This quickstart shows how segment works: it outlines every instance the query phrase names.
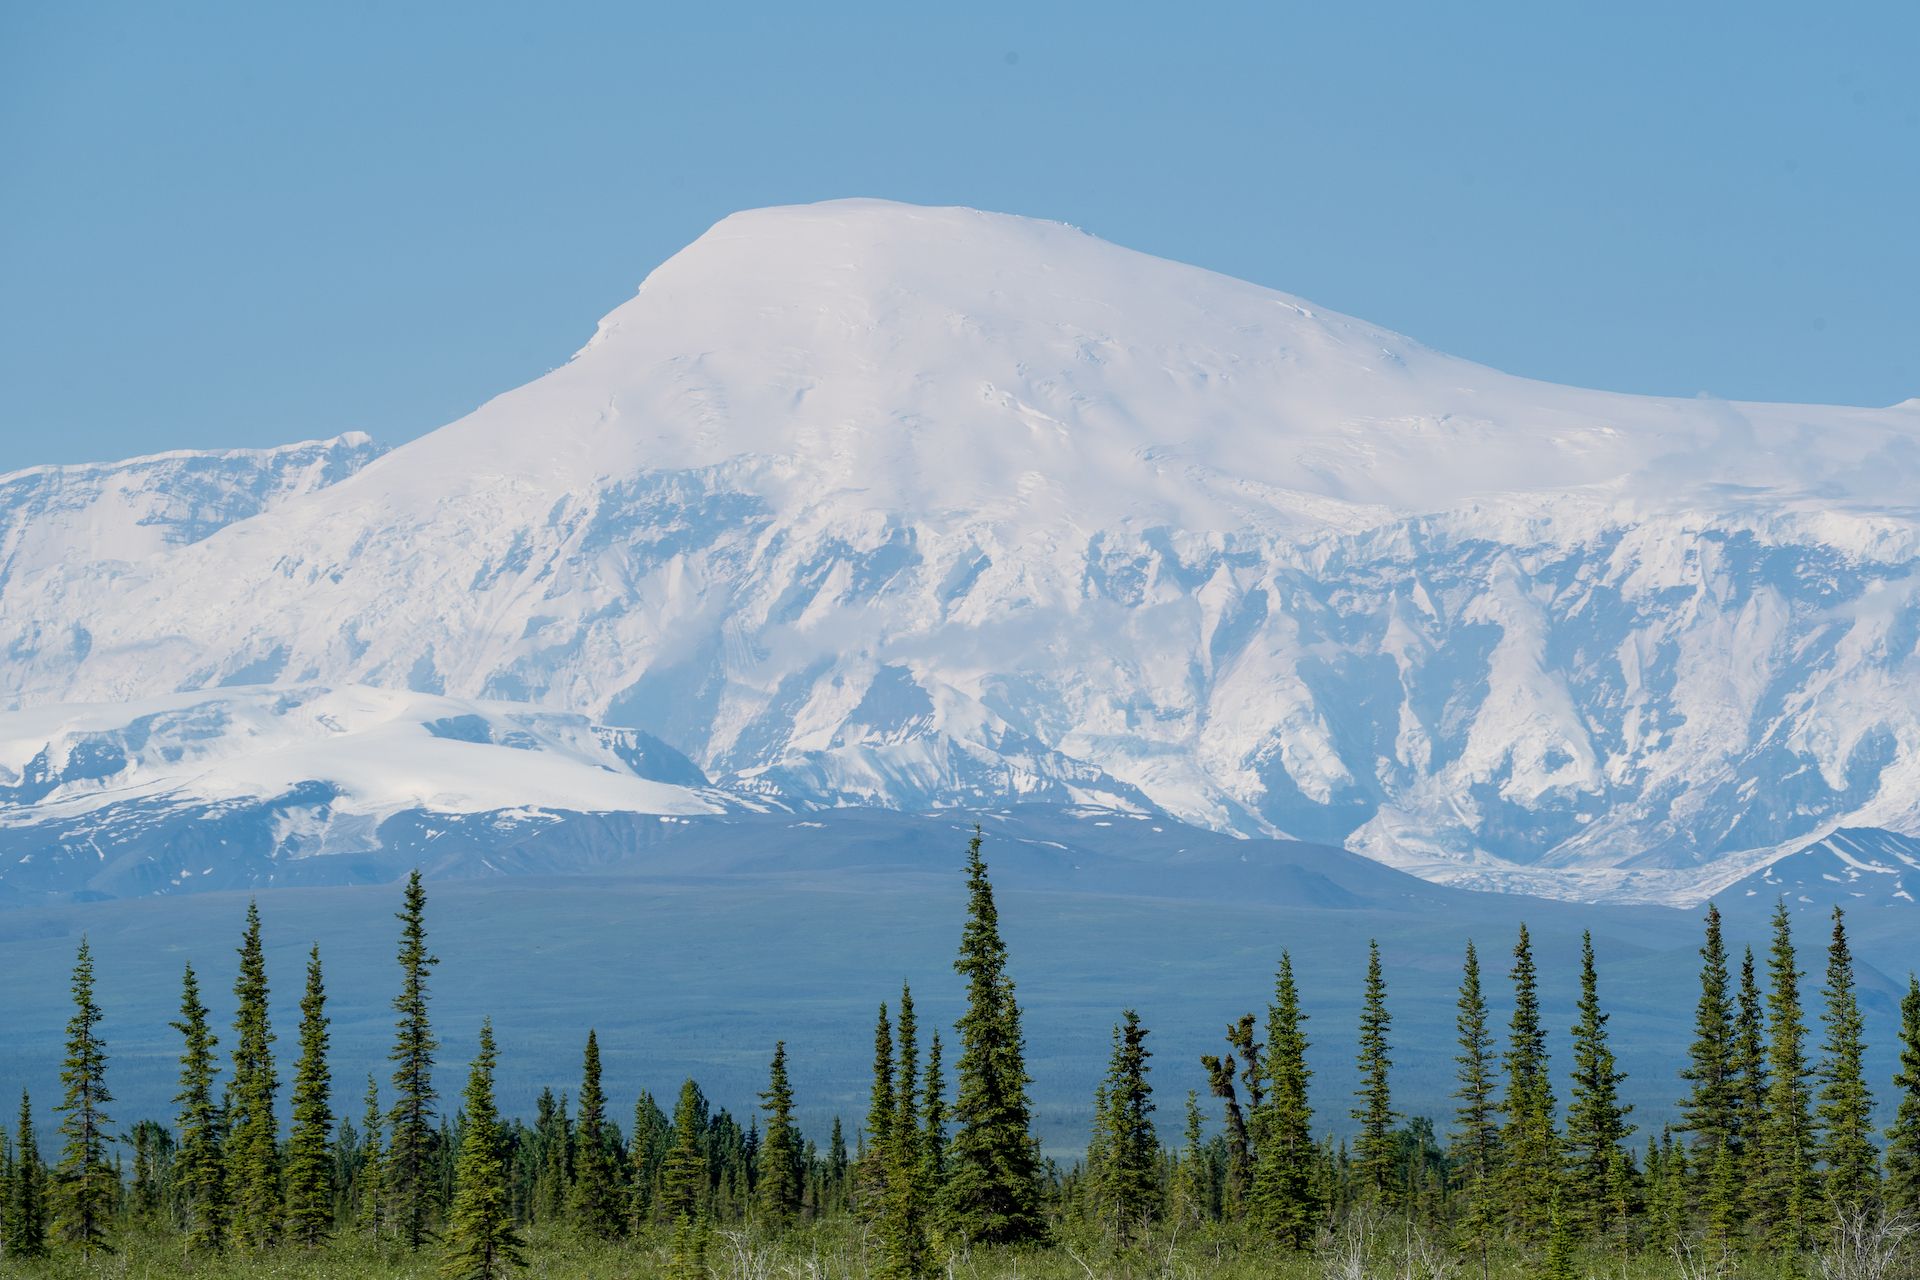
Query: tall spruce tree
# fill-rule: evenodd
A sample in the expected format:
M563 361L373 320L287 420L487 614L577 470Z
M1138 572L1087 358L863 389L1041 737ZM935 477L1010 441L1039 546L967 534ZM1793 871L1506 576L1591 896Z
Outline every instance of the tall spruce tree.
M1252 1125L1257 1143L1248 1213L1256 1229L1269 1240L1298 1249L1309 1243L1317 1226L1321 1198L1315 1175L1319 1156L1311 1135L1311 1111L1308 1094L1311 1073L1305 1057L1309 1044L1304 1025L1308 1017L1302 1008L1289 954L1283 951L1276 971L1274 996L1268 1012L1265 1063L1267 1086Z
M879 1008L875 1027L871 1090L863 1144L853 1170L853 1205L863 1219L869 1221L877 1219L883 1211L886 1199L895 1107L893 1026L888 1005L883 1002Z
M1351 1117L1361 1125L1355 1148L1355 1172L1365 1192L1385 1202L1398 1198L1394 1177L1398 1150L1392 1130L1397 1117L1391 1106L1390 1079L1390 1015L1385 1003L1386 989L1377 940L1370 940L1359 1032L1357 1064L1360 1080Z
M1559 1142L1554 1120L1555 1104L1538 993L1538 976L1528 931L1522 923L1513 953L1514 964L1509 976L1514 984L1515 1002L1504 1060L1508 1083L1502 1102L1503 1118L1500 1167L1502 1198L1510 1227L1523 1243L1540 1243L1549 1225L1546 1190L1558 1182Z
M6 1257L23 1261L43 1257L47 1251L48 1219L46 1172L38 1148L29 1093L22 1091L12 1162L12 1175L7 1184L5 1202L0 1208L0 1241L4 1242Z
M1021 1022L987 867L981 853L982 837L977 827L968 852L968 915L955 968L967 982L966 1010L957 1025L961 1048L957 1066L956 1131L950 1146L943 1220L958 1242L989 1244L1036 1242L1046 1238L1038 1145L1033 1137Z
M763 1220L778 1228L790 1224L801 1211L804 1188L803 1146L793 1118L794 1095L789 1078L784 1040L778 1041L770 1064L768 1088L758 1096L767 1120L764 1135L757 1153L758 1170L755 1188L758 1209Z
M1895 1118L1886 1133L1885 1161L1887 1173L1885 1195L1888 1207L1897 1213L1920 1214L1920 980L1910 974L1909 985L1902 1001L1897 1070L1893 1080L1896 1097Z
M410 1250L418 1250L432 1238L439 1199L439 1181L435 1169L436 1119L432 1074L437 1043L432 1034L428 1014L428 984L431 968L439 961L427 951L424 916L426 899L420 871L411 871L396 918L403 924L397 957L402 977L401 990L392 1003L397 1016L395 1044L390 1054L395 1100L388 1117L388 1147L383 1169L383 1189L389 1202L389 1219L396 1237Z
M1619 1086L1626 1077L1618 1068L1607 1034L1608 1015L1602 1010L1597 989L1597 969L1590 931L1583 935L1578 1016L1572 1032L1574 1069L1566 1125L1568 1168L1566 1207L1570 1222L1596 1233L1612 1227L1616 1185L1625 1157L1624 1145L1633 1130L1625 1119L1631 1108L1620 1101Z
M1735 1164L1741 1181L1749 1190L1755 1182L1761 1162L1762 1131L1765 1124L1768 1087L1765 1035L1764 998L1758 983L1756 959L1752 947L1746 947L1742 957L1730 1062L1736 1089Z
M269 990L258 904L250 901L234 990L237 1006L228 1122L229 1136L225 1147L227 1190L232 1216L231 1236L238 1243L255 1250L268 1248L280 1239L283 1207L277 1119L274 1104L278 1085L272 1047L275 1038L270 1027Z
M70 985L74 1010L67 1027L66 1051L61 1076L64 1092L60 1130L63 1137L62 1157L54 1175L53 1235L88 1257L106 1248L107 1235L119 1186L118 1174L106 1158L106 1147L113 1141L106 1128L111 1122L103 1107L113 1100L105 1082L106 1050L98 1029L104 1014L94 998L94 970L89 941L82 936Z
M286 1158L286 1209L288 1229L292 1239L308 1248L316 1247L331 1234L336 1212L332 1142L331 1079L328 1060L329 1036L323 971L317 943L310 951L305 988L301 1004L300 1055L296 1065L292 1094L292 1128Z
M1722 919L1716 905L1710 903L1706 915L1705 939L1699 953L1702 963L1693 1042L1681 1075L1691 1088L1681 1103L1682 1130L1690 1134L1694 1150L1693 1166L1704 1175L1701 1195L1709 1221L1728 1218L1734 1207L1724 1202L1726 1173L1731 1169L1720 1160L1721 1149L1736 1140L1740 1097L1733 1067L1735 1010L1722 931Z
M942 1039L936 1031L931 1039L923 1088L922 1129L922 1178L930 1210L937 1210L939 1196L945 1180L947 1111ZM937 1220L930 1220L930 1235L937 1237Z
M454 1177L455 1189L447 1223L445 1255L439 1272L447 1280L494 1280L525 1264L509 1198L506 1145L495 1102L493 1080L498 1058L490 1018L482 1023L477 1054L473 1062L463 1099L464 1122Z
M691 1078L682 1085L672 1121L672 1142L661 1168L661 1206L665 1220L673 1226L673 1237L669 1273L677 1280L704 1280L709 1183L708 1138L708 1105L697 1084Z
M876 1228L881 1247L881 1274L894 1280L913 1280L929 1271L927 1219L928 1189L924 1182L923 1144L920 1123L919 1071L916 1015L910 988L903 984L895 1025L897 1058L892 1074L892 1095L886 1137L880 1152L884 1168L884 1197Z
M1820 1154L1825 1166L1825 1194L1835 1208L1847 1209L1866 1205L1878 1190L1878 1160L1872 1123L1873 1104L1864 1071L1864 1030L1842 908L1834 907L1822 1020L1826 1030L1819 1070L1820 1092L1816 1114L1821 1126Z
M1801 978L1786 903L1780 900L1772 917L1772 942L1769 956L1767 1101L1761 1135L1757 1175L1752 1180L1750 1204L1763 1228L1765 1243L1780 1252L1798 1252L1809 1245L1816 1207L1815 1134L1811 1111L1811 1073L1804 1048L1807 1035L1799 988Z
M1103 1103L1096 1115L1096 1145L1102 1154L1098 1165L1088 1169L1099 1219L1124 1243L1159 1215L1161 1192L1158 1174L1159 1146L1152 1117L1154 1106L1148 1077L1150 1052L1144 1044L1148 1033L1135 1011L1129 1008L1113 1031L1113 1050L1101 1094Z
M589 1030L583 1056L583 1079L574 1131L573 1178L568 1201L569 1216L576 1228L592 1239L609 1240L616 1237L624 1225L612 1142L607 1129L600 1052L595 1031Z
M226 1241L228 1206L223 1149L224 1118L214 1095L217 1039L211 1028L208 1009L201 1000L197 977L190 963L184 971L180 1020L171 1024L183 1036L179 1093L175 1096L180 1142L175 1172L180 1212L189 1252L218 1252Z
M1493 1222L1494 1178L1500 1137L1494 1091L1497 1066L1494 1039L1490 1032L1478 958L1473 942L1467 941L1456 1014L1457 1066L1455 1098L1458 1102L1450 1144L1450 1160L1455 1173L1455 1192L1462 1203L1457 1221L1462 1240L1467 1246L1484 1251L1490 1245Z

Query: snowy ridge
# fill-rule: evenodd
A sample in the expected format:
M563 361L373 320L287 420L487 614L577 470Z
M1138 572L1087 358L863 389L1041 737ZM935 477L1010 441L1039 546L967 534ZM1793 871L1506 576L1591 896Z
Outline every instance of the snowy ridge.
M1210 829L1334 842L1435 880L1572 897L1695 901L1844 826L1920 833L1920 578L1920 403L1879 410L1628 397L1512 378L1280 293L1111 246L1070 227L966 210L845 201L734 215L658 269L567 365L430 435L199 536L120 556L91 525L23 520L47 545L35 574L0 583L0 703L18 708L137 701L232 683L374 688L548 709L659 735L729 791L797 804L970 805L990 796L1158 809Z
M768 807L717 791L688 759L644 733L595 725L580 716L527 707L351 686L338 689L252 686L170 695L128 704L45 707L0 714L0 898L96 886L104 863L119 881L130 865L145 888L178 888L203 875L221 887L268 881L290 861L377 851L401 830L430 841L439 832L461 828L465 844L499 844L535 824L586 814L677 816L712 815Z

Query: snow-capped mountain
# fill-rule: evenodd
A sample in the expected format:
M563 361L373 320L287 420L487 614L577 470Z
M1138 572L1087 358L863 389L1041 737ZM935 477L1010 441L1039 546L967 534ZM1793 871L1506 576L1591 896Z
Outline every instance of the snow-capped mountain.
M445 852L472 855L579 813L615 813L663 819L764 808L717 791L687 758L643 732L593 725L578 714L366 687L243 686L161 696L128 704L60 705L0 713L0 850L0 900L79 892L125 894L353 877L338 859L407 845L415 854L451 831ZM297 863L333 859L325 871Z
M0 703L67 724L77 703L134 703L233 684L402 691L552 712L657 735L728 792L787 804L921 806L1013 799L1155 807L1199 827L1334 842L1436 880L1573 897L1693 901L1843 827L1919 833L1920 400L1881 410L1645 398L1560 387L1504 375L1271 290L1120 249L1066 226L965 210L844 201L734 215L659 268L567 365L410 444L317 473L122 549L146 511L177 510L152 462L92 469L86 518L50 516L44 471L0 478L0 535L29 547L0 579ZM0 761L0 784L23 787L25 758Z

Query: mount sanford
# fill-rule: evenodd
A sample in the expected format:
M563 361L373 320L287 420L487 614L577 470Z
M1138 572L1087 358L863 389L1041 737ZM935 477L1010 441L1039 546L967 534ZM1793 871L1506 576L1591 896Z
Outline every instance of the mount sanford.
M1274 291L1112 246L1067 226L966 210L842 201L733 215L659 268L566 365L409 444L384 452L360 434L273 450L178 454L0 475L0 896L176 890L200 877L292 878L303 863L454 835L480 859L532 825L698 822L752 810L1043 805L1150 813L1216 831L1336 844L1436 882L1571 898L1685 903L1780 876L1908 901L1920 851L1920 400L1881 410L1603 394L1510 377Z

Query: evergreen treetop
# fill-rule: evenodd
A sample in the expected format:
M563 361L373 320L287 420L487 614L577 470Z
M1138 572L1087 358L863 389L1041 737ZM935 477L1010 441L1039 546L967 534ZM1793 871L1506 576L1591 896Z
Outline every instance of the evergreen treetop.
M1113 1048L1096 1115L1094 1144L1101 1154L1097 1165L1090 1160L1088 1171L1099 1216L1123 1242L1159 1213L1160 1189L1157 1166L1160 1149L1152 1118L1154 1107L1148 1076L1151 1053L1144 1044L1148 1033L1134 1010L1128 1009L1113 1030Z
M573 1138L573 1179L568 1201L569 1214L576 1228L591 1238L605 1240L617 1237L625 1225L620 1200L616 1165L606 1121L606 1099L602 1084L601 1057L595 1030L589 1029L583 1056L583 1077Z
M237 1005L226 1154L227 1199L231 1207L233 1239L255 1250L271 1247L281 1236L283 1203L277 1116L274 1107L278 1084L272 1047L275 1037L270 1027L269 990L258 904L250 901L234 990Z
M1705 938L1699 953L1702 963L1700 978L1701 990L1696 1009L1694 1038L1681 1077L1691 1085L1689 1095L1681 1102L1682 1130L1691 1134L1701 1165L1710 1167L1720 1146L1736 1140L1739 1111L1739 1095L1733 1069L1735 1011L1719 910L1710 902L1706 914Z
M959 1242L1007 1245L1046 1239L1038 1145L1032 1135L1024 1039L992 888L981 851L983 839L977 826L967 854L968 912L955 969L967 982L966 1009L956 1027L960 1042L954 1115L956 1130L949 1146L944 1221Z
M1755 1203L1766 1208L1760 1219L1766 1244L1783 1251L1798 1251L1808 1245L1816 1197L1815 1138L1811 1109L1811 1075L1804 1048L1807 1034L1799 988L1801 978L1786 903L1776 902L1768 964L1767 1093L1755 1186Z
M794 1096L788 1073L785 1041L778 1041L770 1064L768 1088L758 1096L766 1118L765 1132L757 1153L758 1173L755 1189L760 1213L775 1226L791 1222L800 1212L804 1188L804 1171L801 1142L793 1117Z
M401 989L392 1002L396 1014L395 1041L389 1057L394 1066L392 1077L395 1099L388 1118L388 1147L383 1169L383 1189L388 1198L392 1225L400 1241L410 1250L417 1250L432 1238L439 1197L433 1157L436 1140L435 1113L436 1096L432 1082L434 1055L439 1046L432 1034L428 1013L428 985L431 968L439 961L427 951L424 916L426 897L420 871L410 872L397 917L403 926L397 956L402 978Z
M0 1241L9 1257L26 1260L42 1257L47 1251L48 1217L46 1173L38 1148L30 1095L23 1089L4 1204L0 1204Z
M70 985L74 1010L67 1027L66 1051L61 1078L64 1089L60 1130L63 1137L62 1158L55 1172L53 1234L88 1257L105 1249L112 1211L119 1188L119 1176L106 1159L106 1149L113 1140L107 1129L111 1122L103 1107L113 1100L105 1082L106 1050L98 1029L104 1015L94 996L94 969L89 941L82 936Z
M1393 1180L1398 1154L1392 1130L1398 1116L1391 1107L1390 1080L1390 1015L1386 1005L1386 987L1377 939L1370 942L1358 1039L1358 1067L1360 1082L1351 1116L1361 1125L1355 1148L1355 1172L1369 1193L1383 1200L1393 1200L1398 1192Z
M503 1136L495 1103L493 1079L498 1058L490 1018L482 1023L478 1047L463 1098L464 1122L454 1176L455 1189L448 1218L444 1257L439 1271L444 1280L494 1280L525 1264L522 1243L514 1224L508 1192Z
M309 1248L317 1246L330 1234L336 1211L333 1180L331 1081L328 1062L329 1038L324 979L318 944L311 947L301 1008L300 1047L292 1094L292 1129L286 1159L286 1210L289 1230L294 1240Z
M1303 1010L1289 952L1283 951L1276 971L1273 1001L1269 1004L1264 1062L1267 1088L1250 1127L1255 1144L1248 1205L1249 1220L1265 1237L1298 1250L1310 1241L1317 1224L1321 1198L1316 1182L1319 1155L1312 1138L1308 1089L1312 1073L1305 1057L1310 1044L1304 1026L1309 1017Z
M1488 1222L1490 1180L1495 1168L1499 1135L1494 1098L1495 1054L1494 1039L1488 1027L1488 1011L1484 996L1479 962L1472 940L1466 944L1456 1018L1457 1046L1457 1087L1453 1096L1458 1102L1449 1150L1461 1193L1466 1199L1465 1231L1474 1242L1482 1243Z
M184 971L180 1020L170 1025L183 1036L179 1093L175 1097L180 1144L175 1175L189 1250L215 1253L224 1246L228 1217L223 1149L224 1119L214 1097L217 1039L211 1028L208 1010L201 999L197 977L190 963Z
M1569 1157L1567 1211L1591 1232L1610 1226L1618 1176L1632 1127L1625 1119L1632 1108L1620 1100L1619 1087L1627 1075L1618 1069L1607 1031L1609 1015L1602 1010L1598 993L1597 971L1591 932L1583 934L1578 1015L1573 1031L1573 1079L1567 1115L1565 1146Z
M1822 1016L1826 1032L1818 1074L1821 1084L1816 1114L1821 1127L1820 1154L1825 1165L1825 1192L1830 1203L1838 1209L1865 1206L1878 1191L1878 1159L1872 1123L1873 1103L1864 1072L1864 1030L1842 908L1834 907Z

